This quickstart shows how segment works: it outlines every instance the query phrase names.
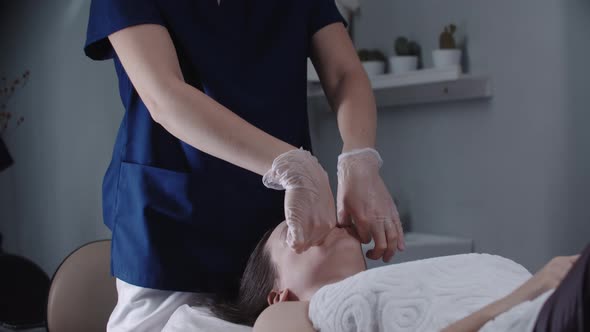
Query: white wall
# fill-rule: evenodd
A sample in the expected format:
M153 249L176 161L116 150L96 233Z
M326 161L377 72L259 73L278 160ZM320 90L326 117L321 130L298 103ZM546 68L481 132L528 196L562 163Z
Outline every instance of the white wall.
M587 90L590 85L590 39L586 38L590 27L590 3L582 0L564 1L551 0L491 1L456 0L434 1L371 0L363 2L355 36L357 47L379 48L391 55L394 37L402 34L419 41L423 47L426 66L432 65L430 53L437 45L439 31L446 24L456 21L462 34L467 34L467 51L471 72L491 74L495 92L492 101L478 101L383 109L379 113L378 145L385 161L383 175L393 193L400 198L404 209L411 213L414 230L462 236L475 240L475 250L505 255L534 270L553 255L573 253L590 240L590 213L586 207L590 192L589 158L590 100ZM340 143L332 114L311 111L315 149L323 163L333 170Z
M27 86L17 93L9 105L10 110L24 115L26 119L23 125L5 138L15 160L15 166L0 174L0 231L4 234L5 251L23 255L39 263L50 275L66 255L81 244L96 239L109 237L110 233L102 223L101 198L101 181L109 160L117 128L123 112L118 93L112 62L98 63L86 59L82 52L90 1L86 0L32 1L34 0L3 2L0 11L0 72L6 73L8 77L15 77L28 68L31 72L31 78Z

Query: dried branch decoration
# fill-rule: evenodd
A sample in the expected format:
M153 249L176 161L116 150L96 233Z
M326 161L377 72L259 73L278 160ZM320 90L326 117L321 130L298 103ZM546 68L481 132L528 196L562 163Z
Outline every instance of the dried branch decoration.
M4 136L11 128L15 128L21 125L24 121L24 116L17 116L15 113L8 111L8 102L19 88L23 88L27 83L30 76L30 71L26 70L20 77L10 81L4 76L0 80L0 138Z

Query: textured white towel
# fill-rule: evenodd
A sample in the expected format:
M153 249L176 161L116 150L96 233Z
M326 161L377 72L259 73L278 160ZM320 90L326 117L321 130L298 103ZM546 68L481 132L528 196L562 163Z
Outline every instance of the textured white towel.
M531 275L524 267L506 258L485 254L466 254L434 258L371 269L336 283L322 287L312 298L310 303L309 316L316 329L322 332L373 331L438 331L452 323L476 311L486 305L508 294L528 279ZM487 324L482 330L489 331L523 331L522 326L531 327L549 292L532 302L528 302L516 307Z

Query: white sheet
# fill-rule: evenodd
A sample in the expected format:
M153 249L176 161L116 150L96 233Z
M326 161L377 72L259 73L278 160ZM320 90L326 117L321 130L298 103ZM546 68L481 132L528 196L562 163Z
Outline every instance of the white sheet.
M372 331L439 331L453 322L508 294L528 279L531 275L524 267L510 260L501 257L484 254L467 254L435 258L375 268L356 275L337 283L322 287L312 298L310 305L309 316L315 328L323 332ZM484 331L526 331L523 326L529 327L535 320L544 299L539 297L536 301L525 303L498 317L484 326Z
M162 331L163 332L179 332L194 331L217 332L251 332L252 328L248 326L237 325L220 319L213 316L208 309L204 308L194 307L187 305L183 305L176 310L169 320Z

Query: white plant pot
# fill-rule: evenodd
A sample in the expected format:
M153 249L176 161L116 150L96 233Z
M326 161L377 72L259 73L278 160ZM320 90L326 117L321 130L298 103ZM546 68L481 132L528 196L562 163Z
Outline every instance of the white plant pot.
M434 68L438 68L459 67L461 60L461 50L457 49L437 49L433 51L433 58Z
M400 74L416 70L418 65L418 56L392 56L388 58L391 72L395 74Z
M362 64L368 76L372 76L384 74L385 70L385 63L382 61L363 61Z

